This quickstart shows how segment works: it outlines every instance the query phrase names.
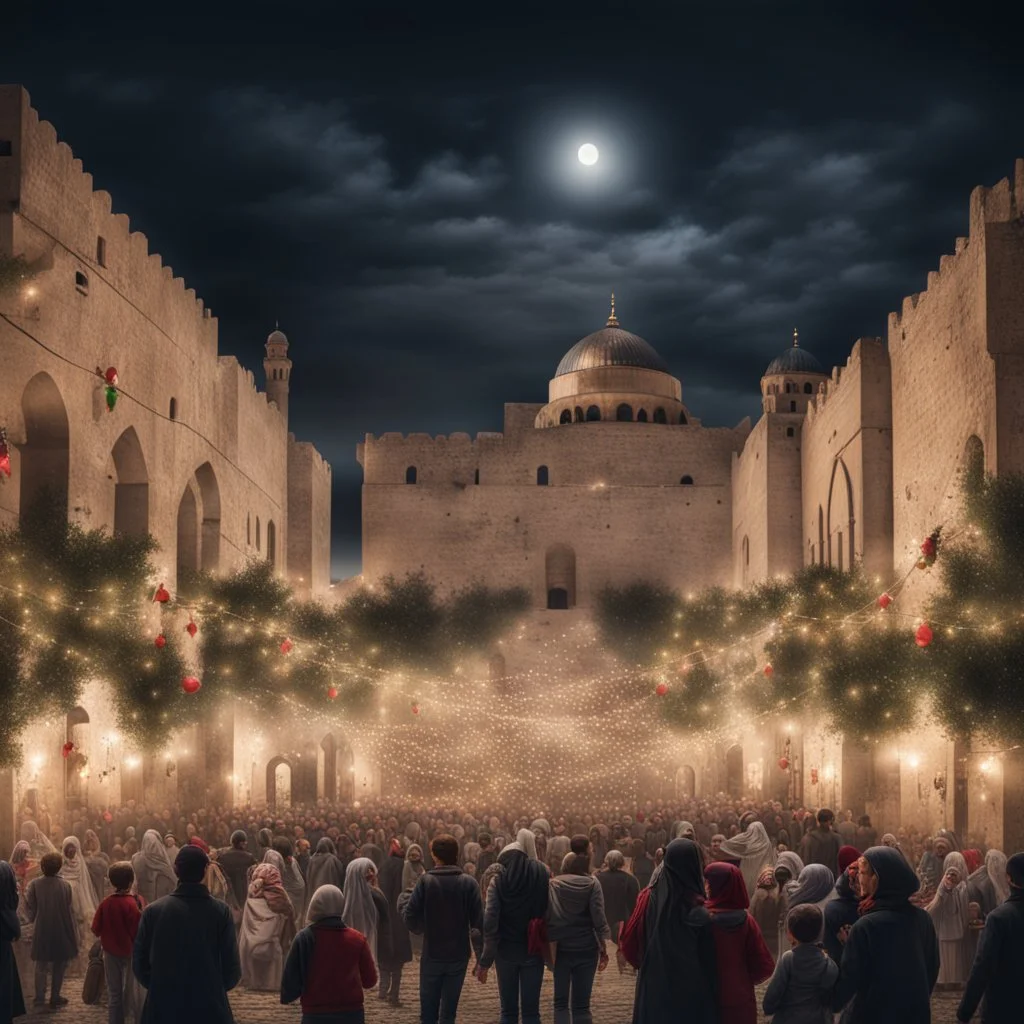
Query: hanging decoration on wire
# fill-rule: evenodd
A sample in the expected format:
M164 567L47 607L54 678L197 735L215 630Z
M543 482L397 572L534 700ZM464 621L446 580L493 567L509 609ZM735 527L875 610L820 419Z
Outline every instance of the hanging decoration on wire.
M152 599L154 603L165 604L170 601L170 594L165 587L164 583L162 581L156 589Z
M917 563L917 568L923 570L931 567L937 559L941 536L941 532L942 526L935 529L922 543L920 547L921 555Z
M198 631L198 627L194 621L192 614L190 612L189 617L189 621L184 630L194 639Z
M119 381L118 373L115 367L109 366L105 371L98 367L96 369L96 373L104 382L104 387L105 401L107 406L108 412L113 412L117 402L119 394L117 386Z

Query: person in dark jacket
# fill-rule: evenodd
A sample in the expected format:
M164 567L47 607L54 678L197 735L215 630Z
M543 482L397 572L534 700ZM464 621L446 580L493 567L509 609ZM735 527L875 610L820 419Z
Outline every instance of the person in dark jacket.
M388 856L381 865L378 876L379 887L387 902L391 941L388 950L379 959L380 982L378 996L381 1001L387 1001L393 1006L401 1006L400 991L403 967L412 960L412 948L409 931L398 908L398 901L403 892L403 872L405 864L405 854L399 839L391 839Z
M476 863L476 876L479 880L488 868L497 861L497 853L494 848L493 842L493 838L490 833L483 832L479 834L478 841L480 847L480 851Z
M660 873L652 886L642 891L630 920L622 931L620 946L624 958L639 970L634 1001L633 1024L675 1024L683 1018L689 1024L717 1024L717 968L710 916L704 906L705 894L700 847L689 839L675 839L666 848Z
M21 928L17 913L19 900L16 876L10 864L0 860L0 1024L9 1024L13 1019L26 1013L20 979L12 944L21 938Z
M536 926L531 924L546 916L549 898L549 873L537 859L534 834L527 829L520 829L514 842L503 849L497 861L502 869L489 888L483 926L483 950L478 963L477 979L485 984L490 965L496 964L501 1011L499 1024L516 1024L522 1008L522 1024L540 1024L540 993L543 979L544 961L540 952L531 951L529 939L532 928L536 935Z
M823 909L824 921L823 944L828 954L838 965L842 959L844 945L841 935L845 934L844 930L853 926L858 921L860 896L857 886L857 859L851 864L847 864L835 884L836 898L826 903ZM845 846L844 850L853 849Z
M789 937L793 948L782 953L764 996L763 1005L764 1013L773 1018L772 1024L832 1024L833 1018L830 1008L832 994L840 972L836 962L822 952L817 940L822 928L822 911L816 904L803 904L794 908L787 920Z
M842 843L840 836L832 828L834 814L829 808L822 808L816 813L817 826L806 833L800 844L800 855L805 865L820 864L829 868L835 878L839 873L838 856Z
M183 1020L195 1024L232 1024L234 1018L226 994L240 982L241 971L234 923L228 905L213 898L202 882L210 859L198 846L186 845L176 856L174 868L180 883L172 893L155 901L144 910L133 950L133 971L138 981L148 990L139 1024L179 1024Z
M858 881L861 894L861 916L847 934L840 966L840 977L833 1000L833 1010L838 1012L853 1003L843 1018L844 1024L927 1024L931 1019L930 1000L939 972L939 946L934 926L928 913L908 902L921 883L899 850L889 847L871 847L858 860Z
M641 887L637 879L625 870L625 859L621 851L609 851L605 859L605 868L595 876L602 889L605 913L611 939L617 946L621 927L631 918Z
M234 895L236 907L244 907L247 895L249 869L257 863L256 859L246 848L248 840L246 833L241 830L235 830L230 837L231 848L218 853L217 861L229 884ZM236 915L240 921L241 914Z
M483 929L483 908L478 883L458 867L459 844L453 836L442 834L432 840L430 850L436 866L421 875L409 898L402 905L402 917L409 930L424 937L420 965L420 1024L454 1024L469 961L471 929Z
M1018 1024L1022 1015L1022 998L1020 988L1020 969L1024 961L1024 853L1017 853L1007 860L1007 878L1011 892L1008 899L993 910L986 919L974 963L957 1014L958 1022L970 1022L980 1003L982 1024Z
M361 933L347 926L342 917L344 897L339 887L330 884L319 887L312 895L307 911L308 925L299 932L290 948L282 977L280 998L283 1005L301 999L302 1013L301 1024L363 1024L365 1019L363 990L372 988L377 982L377 972L369 943Z
M50 1008L55 1009L67 1004L67 999L60 994L68 962L74 960L78 954L80 938L72 904L71 885L58 875L63 863L62 855L54 852L45 854L40 861L42 876L32 880L26 889L25 908L29 921L34 923L31 957L35 964L35 1006L44 1006L48 973L52 969Z

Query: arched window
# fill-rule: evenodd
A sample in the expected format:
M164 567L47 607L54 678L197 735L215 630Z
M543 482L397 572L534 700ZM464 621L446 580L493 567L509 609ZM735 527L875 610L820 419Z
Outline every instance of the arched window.
M480 484L480 471L478 467L475 471L474 482L475 486Z
M252 541L251 530L251 513L247 513L246 534L246 541L247 545L251 545Z
M638 422L648 422L648 415L646 409L640 409L637 413L636 418Z
M266 533L266 556L268 561L272 564L276 564L276 526L271 519L267 524Z
M685 412L681 412L679 418L679 422L682 426L687 424L687 420Z
M819 560L821 564L825 564L826 560L825 535L824 522L824 514L822 506L819 504L818 513L818 542Z
M560 424L568 424L572 422L572 413L570 409L565 409L561 412L559 420Z
M626 403L622 403L617 407L616 416L617 421L633 421L633 411L631 406Z
M653 416L653 422L660 424L667 424L667 416L664 408L659 407L655 409Z
M586 421L600 421L601 417L600 408L596 405L592 405L587 408L586 417Z
M680 485L693 485L694 481L691 475L683 475L680 480Z
M257 515L256 520L255 539L256 543L255 545L258 552L261 550L261 522L259 517Z
M806 394L813 394L813 387L810 382L806 382L803 387L803 392Z
M76 271L75 276L75 283L77 290L84 294L87 294L89 286L89 280L87 275L81 271Z
M173 421L176 420L177 414L177 402L175 397L171 397L169 403L169 419Z
M744 567L748 567L750 562L750 553L749 538L745 535L742 542L742 554Z
M786 382L785 385L785 393L791 393L792 387L790 382Z
M577 406L574 412L575 422L579 423L584 422L584 413L582 408Z
M795 429L791 426L786 428L786 437L795 437Z
M797 405L795 401L791 401L790 404L790 410L791 412L795 412L797 407Z
M415 466L410 466L406 468L405 481L406 484L417 484L417 470Z
M547 486L549 482L549 473L547 465L542 465L537 468L536 481L538 486Z

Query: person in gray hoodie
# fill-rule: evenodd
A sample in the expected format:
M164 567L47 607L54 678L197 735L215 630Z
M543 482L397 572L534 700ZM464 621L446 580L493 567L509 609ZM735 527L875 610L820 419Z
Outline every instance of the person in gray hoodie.
M818 943L823 926L823 913L814 903L797 905L787 916L787 930L794 947L782 954L764 996L763 1005L764 1013L772 1018L773 1024L832 1024L832 1014L830 1004L839 974L839 968Z
M563 861L561 873L551 881L547 921L548 940L554 947L554 1024L592 1024L590 1001L596 972L606 969L608 962L606 943L611 934L605 915L603 891L597 879L589 873L589 857L570 853Z

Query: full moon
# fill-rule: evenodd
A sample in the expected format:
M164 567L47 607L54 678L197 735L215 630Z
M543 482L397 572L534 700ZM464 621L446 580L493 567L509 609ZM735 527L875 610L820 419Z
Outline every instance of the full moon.
M589 143L585 143L578 149L578 158L581 163L588 166L595 164L598 160L599 154L597 147L593 144Z

